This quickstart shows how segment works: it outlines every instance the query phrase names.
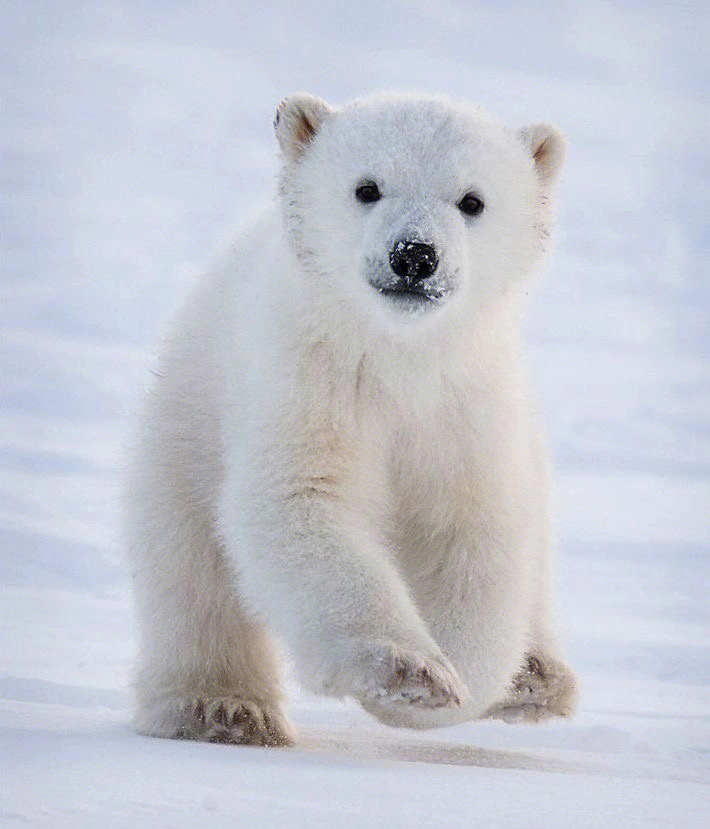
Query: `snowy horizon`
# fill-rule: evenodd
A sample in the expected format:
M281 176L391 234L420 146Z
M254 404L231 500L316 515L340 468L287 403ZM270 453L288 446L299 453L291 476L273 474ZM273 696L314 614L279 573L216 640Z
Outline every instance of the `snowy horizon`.
M544 814L552 826L699 826L707 822L709 665L707 592L710 543L710 424L708 169L710 11L699 4L549 2L545 4L440 2L258 4L177 2L3 3L6 38L0 58L0 634L0 744L8 767L0 784L0 823L44 826L209 825L378 825L480 825L529 826L530 813ZM120 549L117 500L129 431L168 320L221 243L276 194L277 155L271 124L276 103L292 91L307 90L337 105L380 89L414 89L478 103L512 126L548 120L566 133L569 149L561 184L555 249L528 316L529 365L555 459L559 541L558 608L569 660L581 676L582 700L575 719L530 729L482 722L417 735L382 728L353 706L296 694L291 713L303 736L299 748L282 752L148 740L130 732L130 674L135 643L128 577Z

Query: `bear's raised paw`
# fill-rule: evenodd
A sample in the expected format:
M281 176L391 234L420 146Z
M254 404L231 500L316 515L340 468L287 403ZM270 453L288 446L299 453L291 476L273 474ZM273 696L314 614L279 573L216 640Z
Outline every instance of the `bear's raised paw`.
M459 707L467 694L467 690L451 666L442 659L430 656L424 657L412 652L402 651L394 647L383 646L373 660L374 674L359 697L364 704L381 701L391 703L420 705L428 708Z

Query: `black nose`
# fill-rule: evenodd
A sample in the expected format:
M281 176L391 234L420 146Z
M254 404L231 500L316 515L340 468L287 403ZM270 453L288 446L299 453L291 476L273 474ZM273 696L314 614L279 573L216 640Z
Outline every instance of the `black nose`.
M395 242L390 251L389 257L391 269L397 276L404 277L413 282L423 280L431 276L436 270L438 263L438 258L435 248L429 244L403 239Z

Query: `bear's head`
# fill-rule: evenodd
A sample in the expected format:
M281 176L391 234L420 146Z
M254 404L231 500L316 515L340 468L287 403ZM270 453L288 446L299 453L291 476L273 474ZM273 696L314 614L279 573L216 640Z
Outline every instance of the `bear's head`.
M318 281L319 290L332 291L352 314L364 309L394 324L434 318L451 307L462 315L485 308L533 271L547 237L549 197L564 157L564 141L553 127L540 124L518 131L510 130L480 109L439 98L408 95L382 95L355 102L341 109L333 109L321 99L301 93L283 100L276 113L275 129L283 158L281 198L289 238L304 270Z

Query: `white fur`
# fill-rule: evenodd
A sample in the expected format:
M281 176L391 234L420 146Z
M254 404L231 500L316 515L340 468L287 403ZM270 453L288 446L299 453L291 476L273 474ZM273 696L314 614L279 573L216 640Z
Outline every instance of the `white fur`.
M556 656L548 612L550 567L549 488L545 452L530 410L520 359L519 315L547 236L549 192L562 161L563 143L554 129L540 125L515 133L473 107L417 96L378 96L335 110L311 96L297 95L280 104L275 127L284 158L278 210L269 210L198 287L173 330L147 408L127 490L127 522L141 638L137 724L144 733L279 744L292 738L283 710L277 640L290 652L303 685L318 693L355 696L373 714L394 725L429 727L489 715L531 719L570 712L575 680ZM447 296L423 309L409 309L375 290L367 279L388 277L388 249L400 238L416 238L435 244L440 259L434 278ZM464 216L456 205L470 189L482 195L486 209L476 217ZM362 178L379 182L382 199L362 205L353 194Z

